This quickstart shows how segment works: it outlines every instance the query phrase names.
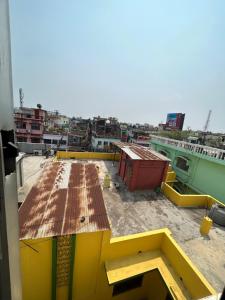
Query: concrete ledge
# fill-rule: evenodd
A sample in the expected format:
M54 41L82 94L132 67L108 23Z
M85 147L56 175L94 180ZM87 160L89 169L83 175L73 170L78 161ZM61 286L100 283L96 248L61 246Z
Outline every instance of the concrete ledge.
M120 158L120 154L118 153L111 153L93 152L73 152L61 151L57 151L56 157L58 158L56 159L91 159L110 160L114 160L118 161Z
M223 203L209 195L187 195L181 194L175 190L172 186L167 183L163 183L162 188L162 190L166 197L177 206L180 207L196 207L211 208L211 206L215 203L225 206Z

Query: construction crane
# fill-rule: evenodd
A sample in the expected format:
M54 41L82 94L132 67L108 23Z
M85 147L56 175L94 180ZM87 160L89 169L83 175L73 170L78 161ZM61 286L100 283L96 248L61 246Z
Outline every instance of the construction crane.
M203 131L203 132L207 132L209 125L210 120L212 112L212 110L209 110L205 125L204 124Z

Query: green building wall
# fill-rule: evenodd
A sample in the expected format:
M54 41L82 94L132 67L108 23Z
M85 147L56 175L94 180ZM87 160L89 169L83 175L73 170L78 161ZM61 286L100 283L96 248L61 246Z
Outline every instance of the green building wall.
M158 152L162 151L166 152L167 156L171 161L172 166L177 175L178 180L187 185L187 186L201 194L208 194L216 198L225 204L225 161L210 157L181 148L175 146L162 143L156 140L151 140L151 147ZM188 159L189 167L188 172L184 171L176 166L176 160L178 156L184 157Z

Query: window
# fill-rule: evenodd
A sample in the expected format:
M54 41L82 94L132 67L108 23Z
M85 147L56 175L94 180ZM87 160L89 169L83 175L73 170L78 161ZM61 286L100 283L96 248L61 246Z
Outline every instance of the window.
M102 145L102 142L100 141L98 141L97 145Z
M32 123L31 125L31 129L34 130L40 130L40 124L36 123Z
M117 295L125 292L142 286L143 276L144 275L140 275L140 276L133 277L115 284L113 287L113 296L115 296Z
M26 123L21 122L17 122L16 124L16 128L19 129L26 129Z
M160 149L159 153L167 157L167 153L165 151L161 150Z
M31 138L31 143L40 143L40 138Z
M25 117L27 118L31 118L33 116L30 114L26 114Z
M108 142L106 141L104 141L104 146L108 146Z
M44 143L47 144L51 144L51 140L49 139L44 139Z
M182 170L187 172L189 168L188 159L187 159L183 157L177 157L176 160L176 167Z
M52 143L57 145L58 144L58 140L53 139L52 142Z

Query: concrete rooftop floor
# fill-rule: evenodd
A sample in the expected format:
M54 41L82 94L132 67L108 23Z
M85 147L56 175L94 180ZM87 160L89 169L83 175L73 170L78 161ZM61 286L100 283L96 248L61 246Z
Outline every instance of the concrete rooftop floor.
M201 220L206 213L206 209L197 209L179 208L174 205L161 193L157 194L152 191L143 191L129 192L119 176L117 175L118 167L118 163L110 161L91 160L83 160L83 162L95 162L99 169L99 178L102 188L105 175L109 174L111 178L111 187L103 189L103 194L108 216L111 226L113 236L119 236L168 227L171 231L175 239L182 248L207 279L218 292L221 292L225 284L225 228L214 225L210 232L208 237L202 237L199 231ZM29 156L24 158L24 186L19 189L19 199L23 201L31 188L40 175L43 165L51 159L46 160L44 157L34 156ZM77 160L67 160L67 162L74 162ZM119 184L119 188L116 188L115 184Z

